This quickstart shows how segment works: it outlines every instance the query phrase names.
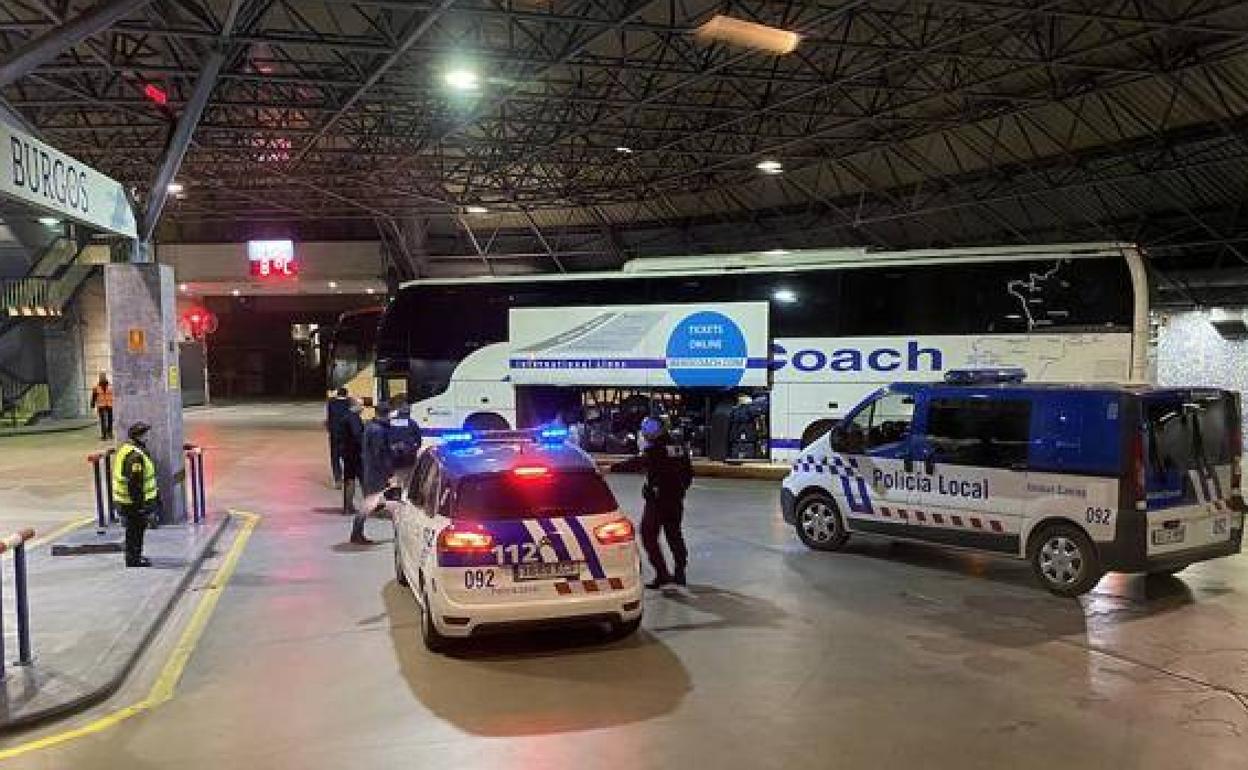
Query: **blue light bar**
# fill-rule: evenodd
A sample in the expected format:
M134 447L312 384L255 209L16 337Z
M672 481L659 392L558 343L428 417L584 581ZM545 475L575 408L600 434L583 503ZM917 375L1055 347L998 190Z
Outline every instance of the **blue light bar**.
M566 441L569 435L569 431L566 427L554 426L544 428L540 429L538 436L539 440L544 443L562 443Z
M452 432L444 433L441 438L444 443L451 444L459 444L470 443L474 441L474 437L472 433L468 431L461 431L457 432Z
M1000 367L998 368L968 369L954 369L946 372L944 377L945 383L957 385L971 385L1021 383L1026 379L1026 371L1019 367Z

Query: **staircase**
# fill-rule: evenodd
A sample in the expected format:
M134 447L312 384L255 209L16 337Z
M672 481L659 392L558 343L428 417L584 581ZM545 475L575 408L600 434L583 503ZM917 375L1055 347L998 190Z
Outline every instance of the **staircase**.
M96 265L75 263L83 245L70 238L58 237L46 246L23 278L0 279L0 338L26 323L51 323L60 320L86 281L96 269ZM23 379L4 367L5 362L0 360L0 425L10 427L29 425L51 411L50 388L48 382L34 382Z

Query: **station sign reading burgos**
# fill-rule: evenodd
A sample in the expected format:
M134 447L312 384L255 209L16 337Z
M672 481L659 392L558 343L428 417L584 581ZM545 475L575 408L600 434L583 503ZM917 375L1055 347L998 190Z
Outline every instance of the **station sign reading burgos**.
M136 237L137 229L133 210L121 184L71 157L8 125L0 124L0 196L10 197L102 230L132 238Z
M594 307L526 308L510 310L510 335L512 350L509 360L511 380L518 385L593 385L707 387L767 386L769 341L768 304L761 302L653 306L637 305Z

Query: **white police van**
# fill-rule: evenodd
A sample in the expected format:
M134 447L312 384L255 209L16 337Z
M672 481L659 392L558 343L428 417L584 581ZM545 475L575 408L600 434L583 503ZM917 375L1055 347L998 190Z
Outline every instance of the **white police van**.
M624 637L638 629L642 614L642 587L634 528L587 454L565 443L567 430L548 428L533 436L520 431L446 434L439 445L422 449L395 521L395 568L398 584L409 587L420 605L422 637L430 651L443 651L451 639L551 625L594 624L611 626L613 636Z
M1022 369L952 370L941 384L903 383L881 389L861 403L831 432L805 449L782 484L782 513L805 545L818 550L837 550L855 533L921 541L1027 558L1041 582L1056 595L1075 596L1093 588L1106 571L1174 574L1193 562L1239 553L1244 525L1241 477L1242 433L1238 393L1216 389L1105 385L1025 385Z

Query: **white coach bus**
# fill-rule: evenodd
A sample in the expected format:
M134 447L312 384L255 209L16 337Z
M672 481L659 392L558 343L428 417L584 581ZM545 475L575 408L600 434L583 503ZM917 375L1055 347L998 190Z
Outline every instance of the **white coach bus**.
M406 392L426 436L467 429L528 428L559 418L577 426L583 445L592 451L627 452L642 416L664 412L699 452L717 459L786 460L830 428L853 405L886 382L940 380L946 370L982 366L1021 366L1031 382L1144 382L1147 373L1148 289L1141 254L1124 244L1075 244L890 252L845 249L637 259L615 272L419 280L406 283L384 313L377 336L378 397Z

